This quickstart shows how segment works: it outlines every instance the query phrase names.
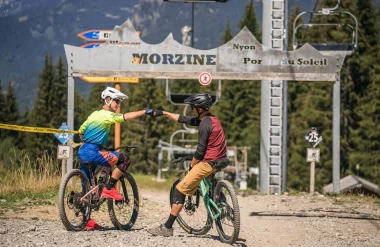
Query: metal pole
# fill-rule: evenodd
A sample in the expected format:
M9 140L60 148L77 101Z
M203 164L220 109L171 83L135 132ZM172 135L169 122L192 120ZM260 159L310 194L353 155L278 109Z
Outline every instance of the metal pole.
M260 130L260 193L269 194L269 151L270 115L269 116L270 108L270 97L268 97L270 94L270 81L266 80L262 80L261 85L261 107ZM270 43L271 31L271 16L272 12L271 9L272 1L268 1L270 4L263 4L262 30L262 44L268 47L271 47Z
M270 84L269 86L270 81L261 81L261 109L260 132L260 173L260 193L269 194L269 109L270 103L268 95L270 95Z
M287 176L287 136L288 138L287 130L288 126L287 122L288 116L288 81L283 81L283 118L282 125L283 123L282 134L283 132L282 139L282 188L281 186L282 192L286 192ZM285 50L288 51L288 29L289 31L288 26L289 26L288 21L288 0L284 0L284 16L285 24L284 28L285 42Z
M161 149L158 154L158 166L157 177L157 181L161 181L161 177L163 158L163 153L162 149Z
M120 123L116 123L115 126L115 137L114 144L115 146L113 147L117 148L115 147L120 147ZM115 83L115 88L120 91L121 88L120 83ZM120 105L118 109L117 109L116 113L120 113Z
M335 193L339 193L340 191L340 72L337 72L337 76L336 81L334 84L333 91L333 192Z
M74 79L71 75L72 72L70 68L70 64L69 63L68 70L68 97L67 95L68 100L67 107L67 124L70 130L74 130ZM66 163L67 168L66 172L72 171L73 167L73 155L72 156L71 154L69 159L67 159L67 165ZM72 147L70 147L70 153L73 154L73 151Z
M282 124L283 122L282 131L283 135L282 138L282 192L285 192L286 188L287 178L287 137L288 136L287 132L288 124L287 126L288 113L287 109L288 101L288 81L283 81L283 119Z

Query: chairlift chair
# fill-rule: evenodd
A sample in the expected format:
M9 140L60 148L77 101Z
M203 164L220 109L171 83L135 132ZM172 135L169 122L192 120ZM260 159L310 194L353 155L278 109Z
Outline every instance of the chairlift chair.
M293 48L294 50L298 49L306 43L298 43L296 34L299 28L303 27L324 26L334 26L339 27L346 26L352 30L352 38L351 42L347 43L310 43L310 45L320 52L325 55L339 54L346 55L352 55L357 47L358 31L358 23L357 19L354 15L347 11L340 11L336 10L339 5L339 0L338 5L332 9L324 8L320 11L308 11L300 13L295 19L293 23ZM307 14L318 16L340 16L345 15L351 17L355 22L355 27L349 24L343 23L303 23L296 26L298 19Z
M170 83L168 79L166 79L166 95L167 99L171 104L176 105L184 105L188 106L188 105L184 103L184 100L194 94L182 93L172 93L170 90ZM219 80L218 83L218 87L217 91L215 95L211 95L213 103L213 105L214 105L219 102L219 101L221 94L221 80ZM185 112L186 110L187 106L186 108L185 106Z

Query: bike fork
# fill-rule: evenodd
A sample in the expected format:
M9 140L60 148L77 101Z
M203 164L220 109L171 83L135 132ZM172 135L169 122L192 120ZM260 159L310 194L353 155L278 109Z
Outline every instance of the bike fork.
M128 204L129 202L128 193L126 187L125 182L121 180L123 177L122 175L120 178L120 182L122 186L124 197L125 202Z

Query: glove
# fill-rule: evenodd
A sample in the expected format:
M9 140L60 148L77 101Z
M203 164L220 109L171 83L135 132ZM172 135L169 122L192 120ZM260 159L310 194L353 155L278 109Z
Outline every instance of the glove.
M155 112L154 110L153 117L158 117L163 115L163 111L161 110L156 110Z
M147 109L145 112L145 114L149 115L155 118L156 117L161 116L163 115L163 111L161 110Z
M145 114L153 116L154 112L154 109L147 109L145 112Z

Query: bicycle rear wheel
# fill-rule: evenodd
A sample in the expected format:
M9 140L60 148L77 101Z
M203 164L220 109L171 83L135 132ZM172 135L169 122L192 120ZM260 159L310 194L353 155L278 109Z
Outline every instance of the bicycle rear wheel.
M203 235L207 233L211 229L212 223L210 216L209 216L202 197L200 192L197 190L194 195L190 197L186 196L185 202L183 208L181 212L176 219L177 223L179 224L182 229L189 233L197 235ZM175 181L170 191L170 197L169 199L170 203L171 208L173 204L173 194L176 186L182 179L177 179L179 180Z
M90 185L88 180L84 173L77 169L75 169L65 175L61 182L59 189L59 200L58 205L60 218L63 224L68 231L79 231L83 230L87 223L90 218L91 212L91 208L87 206L82 202L80 200L81 197L87 193L90 189Z
M234 243L237 239L240 231L240 211L236 194L232 186L228 181L224 180L220 180L217 184L214 191L214 200L219 208L222 210L221 216L216 219L215 222L217 230L222 242L230 244Z
M121 230L130 230L135 223L137 219L139 210L139 198L138 189L135 181L131 174L125 172L120 179L120 185L118 190L121 195L123 195L123 201L116 201L108 198L108 206L109 214L111 221L115 227Z

